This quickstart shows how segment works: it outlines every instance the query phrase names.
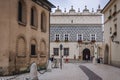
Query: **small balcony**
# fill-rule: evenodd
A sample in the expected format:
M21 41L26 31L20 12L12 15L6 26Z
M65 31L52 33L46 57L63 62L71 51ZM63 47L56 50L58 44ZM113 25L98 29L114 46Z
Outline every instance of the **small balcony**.
M65 41L64 39L64 42L68 42L67 38Z
M117 12L115 11L113 14L113 16L116 16Z
M78 43L82 43L83 41L82 40L78 40Z
M92 43L95 43L97 41L95 40L91 40Z
M55 42L59 42L61 40L56 39Z
M117 36L117 33L116 30L113 34L113 36Z

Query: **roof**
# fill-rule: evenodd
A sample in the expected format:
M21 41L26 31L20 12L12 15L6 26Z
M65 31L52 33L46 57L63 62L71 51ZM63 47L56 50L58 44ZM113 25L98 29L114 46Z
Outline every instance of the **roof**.
M45 5L50 8L55 8L55 7L52 3L47 0L31 0L33 1L40 5Z
M107 10L105 9L109 9L107 8L115 1L117 0L109 0L109 1L102 10L101 12L103 13Z
M45 4L46 2L46 5L50 6L51 8L55 8L55 5L54 5L50 2L47 0L42 0ZM42 1L40 0L38 0L40 1Z

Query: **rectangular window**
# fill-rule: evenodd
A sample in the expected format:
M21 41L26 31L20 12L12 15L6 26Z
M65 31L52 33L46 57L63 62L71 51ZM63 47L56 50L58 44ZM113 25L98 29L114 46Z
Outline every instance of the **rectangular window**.
M64 48L64 56L69 56L69 48Z
M78 41L82 41L83 40L83 36L80 34L78 34Z
M110 26L110 34L112 34L112 28Z
M96 40L96 36L97 35L93 34L91 36L91 41Z
M31 55L36 55L36 47L33 43L31 46Z
M69 34L65 34L64 39L66 41L68 41L69 40L68 35Z
M117 34L117 24L115 24L114 27L115 32L114 33L115 37Z
M114 6L114 12L118 11L117 10L117 6L115 4Z
M55 40L58 41L59 41L59 34L56 34L55 36Z
M59 48L53 48L54 56L59 56Z
M22 7L22 3L20 1L18 4L18 19L21 23L22 21L22 10L23 12Z
M112 12L111 8L109 11L109 16L111 16Z

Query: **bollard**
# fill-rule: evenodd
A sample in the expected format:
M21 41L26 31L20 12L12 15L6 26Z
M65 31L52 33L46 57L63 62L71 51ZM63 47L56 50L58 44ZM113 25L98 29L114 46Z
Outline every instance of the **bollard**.
M31 65L30 70L30 79L33 80L38 80L37 71L37 66L35 62Z
M51 60L50 59L49 62L47 69L48 72L51 72L52 68L51 64L52 65Z

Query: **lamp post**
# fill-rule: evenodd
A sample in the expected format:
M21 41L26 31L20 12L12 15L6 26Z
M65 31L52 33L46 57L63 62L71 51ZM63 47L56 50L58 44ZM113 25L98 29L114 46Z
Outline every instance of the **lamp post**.
M62 52L63 46L64 45L60 44L60 67L62 70Z

